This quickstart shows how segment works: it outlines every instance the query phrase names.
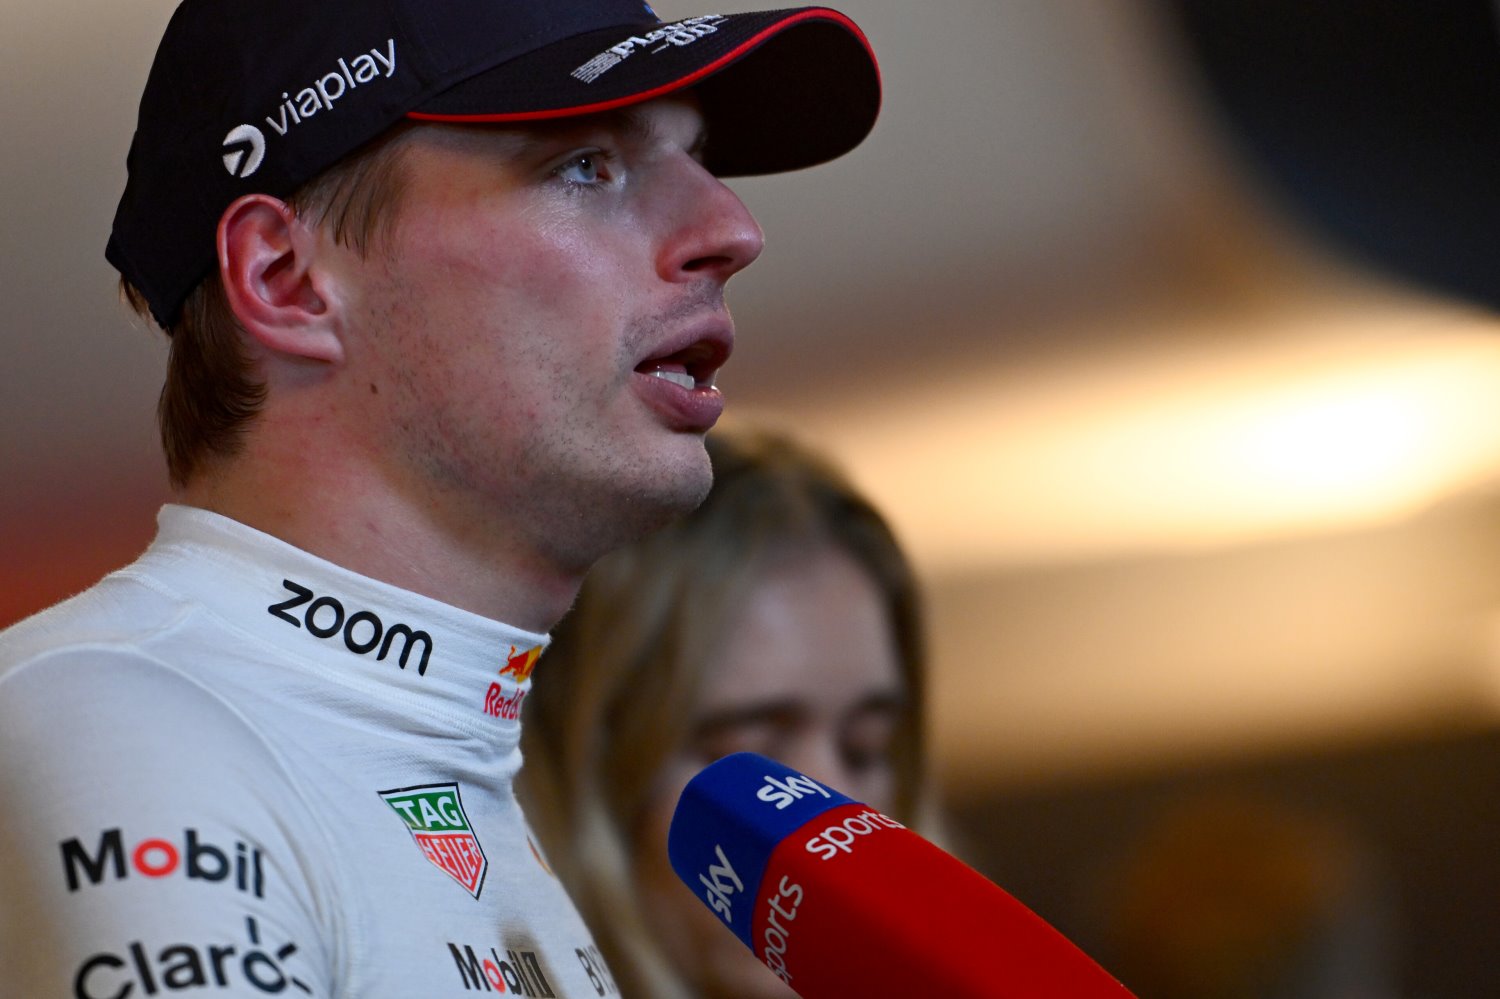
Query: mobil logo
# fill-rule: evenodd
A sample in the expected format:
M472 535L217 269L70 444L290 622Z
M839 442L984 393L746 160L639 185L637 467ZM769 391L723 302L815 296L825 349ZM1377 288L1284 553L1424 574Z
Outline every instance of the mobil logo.
M530 997L556 997L537 952L531 950L507 949L502 957L498 948L492 947L477 952L472 945L448 942L447 945L458 971L465 991L480 991L504 993Z
M185 879L230 885L238 891L264 899L265 877L262 850L237 840L229 847L205 842L195 828L184 829L181 839L149 837L129 842L120 827L103 830L92 849L77 837L59 843L68 892L77 892L87 885L97 885L106 880L121 881L135 874L152 880L182 875Z
M415 786L378 792L381 798L401 817L414 841L428 861L455 880L476 899L480 897L487 869L487 859L465 812L456 782Z

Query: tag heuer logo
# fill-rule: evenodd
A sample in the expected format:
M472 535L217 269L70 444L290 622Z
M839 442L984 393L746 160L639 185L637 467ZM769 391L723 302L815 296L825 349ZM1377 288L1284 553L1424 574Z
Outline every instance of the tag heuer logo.
M476 899L480 896L487 869L487 860L464 812L457 783L416 786L378 792L383 800L403 819L416 843L428 860L459 883Z

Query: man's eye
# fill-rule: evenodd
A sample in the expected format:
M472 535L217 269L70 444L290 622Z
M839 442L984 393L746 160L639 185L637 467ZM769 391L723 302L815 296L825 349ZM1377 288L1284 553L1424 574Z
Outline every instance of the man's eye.
M609 172L605 154L595 152L578 155L557 167L554 172L562 181L572 184L587 186L597 185L609 179Z

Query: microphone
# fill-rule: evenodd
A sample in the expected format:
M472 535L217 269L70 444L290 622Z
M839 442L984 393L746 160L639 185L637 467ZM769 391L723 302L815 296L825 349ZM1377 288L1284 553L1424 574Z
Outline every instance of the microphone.
M765 965L804 999L927 996L970 999L1134 999L1124 987L1054 928L977 872L891 818L771 759L752 753L737 753L715 762L695 776L682 793L669 830L668 854L675 873Z

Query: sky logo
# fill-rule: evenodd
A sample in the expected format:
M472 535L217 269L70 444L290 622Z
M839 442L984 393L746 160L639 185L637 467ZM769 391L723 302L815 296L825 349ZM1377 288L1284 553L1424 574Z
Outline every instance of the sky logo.
M732 923L732 896L744 892L744 884L725 854L721 845L715 845L715 852L720 863L709 866L708 873L699 875L699 880L706 888L705 897L710 907L724 919L726 923Z
M782 779L767 775L764 784L758 791L756 796L759 800L774 805L779 810L784 810L803 797L816 793L825 799L830 797L829 791L807 776L794 774Z

